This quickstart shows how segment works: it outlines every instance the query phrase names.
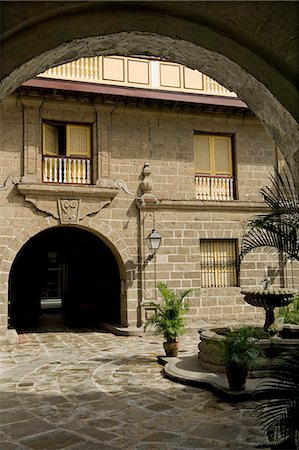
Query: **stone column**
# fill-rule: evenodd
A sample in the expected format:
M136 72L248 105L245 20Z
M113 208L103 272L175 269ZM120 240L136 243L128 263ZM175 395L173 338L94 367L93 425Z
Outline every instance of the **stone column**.
M95 177L96 181L96 185L101 185L103 179L110 179L110 160L111 156L109 143L110 127L110 116L114 106L112 105L99 104L95 104L96 116L96 137L97 159L97 173Z
M41 138L42 134L41 125L40 108L44 100L40 99L23 97L21 99L23 107L24 129L23 156L23 174L21 181L27 183L37 183L42 181L42 145Z

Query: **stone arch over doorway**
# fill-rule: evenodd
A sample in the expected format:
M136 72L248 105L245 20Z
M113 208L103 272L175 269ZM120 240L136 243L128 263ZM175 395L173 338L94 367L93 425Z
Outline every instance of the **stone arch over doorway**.
M298 186L299 152L297 145L299 138L298 119L298 92L296 88L296 16L293 5L268 4L248 5L237 5L233 2L225 2L220 5L209 2L177 2L153 2L149 5L144 2L133 5L129 2L117 2L108 8L106 2L67 2L55 2L46 6L41 14L38 5L30 6L30 12L24 5L22 14L18 15L17 6L7 7L8 28L4 33L3 46L5 55L3 71L2 92L8 94L21 83L52 66L85 56L109 54L139 54L160 56L202 71L235 92L265 124L278 146L284 154ZM280 26L282 14L285 20L284 27ZM264 27L259 24L262 16Z
M29 231L23 229L10 244L6 250L3 258L0 263L0 273L3 281L2 285L3 289L1 294L3 323L7 322L8 304L8 298L10 300L11 276L15 262L22 251L32 241L51 230L68 229L75 229L80 232L93 236L93 245L97 241L102 242L103 246L107 248L113 259L117 268L118 274L119 291L118 296L119 300L117 314L112 317L106 314L106 317L101 317L102 321L114 322L123 326L127 326L127 300L126 296L127 274L131 272L127 270L131 265L132 260L129 252L120 236L108 226L104 224L97 226L96 229L90 227L74 226L53 226L49 227L49 224L42 224L40 223Z

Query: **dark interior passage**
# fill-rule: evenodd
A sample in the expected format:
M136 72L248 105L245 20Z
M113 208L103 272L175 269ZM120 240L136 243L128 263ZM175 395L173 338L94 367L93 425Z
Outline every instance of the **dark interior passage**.
M10 275L10 319L11 325L17 328L25 328L38 326L45 314L60 314L64 321L65 325L77 327L92 325L97 326L101 321L118 324L120 320L120 278L118 265L112 252L104 242L92 233L74 227L67 226L51 228L39 234L26 243L17 256L12 267Z

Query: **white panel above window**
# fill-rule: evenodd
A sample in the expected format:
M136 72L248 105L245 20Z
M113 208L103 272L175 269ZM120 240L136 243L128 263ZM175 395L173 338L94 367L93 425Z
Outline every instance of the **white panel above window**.
M160 63L160 82L161 86L168 87L176 88L180 88L181 86L180 66L172 64L166 63Z
M131 83L141 84L145 85L149 85L150 80L149 75L149 61L143 61L131 59L127 61L128 77L128 82Z
M184 72L184 88L187 89L198 90L202 90L203 88L203 74L195 70L189 69L191 68L184 67L183 74Z
M122 58L108 57L103 57L102 63L103 65L103 79L106 80L124 82L125 80L124 63L124 59Z

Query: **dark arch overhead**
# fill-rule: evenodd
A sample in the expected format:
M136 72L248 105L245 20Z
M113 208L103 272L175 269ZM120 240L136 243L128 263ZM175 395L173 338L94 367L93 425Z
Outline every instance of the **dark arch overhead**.
M284 154L295 178L298 179L299 168L298 91L296 84L299 77L298 51L299 39L297 31L299 6L297 2L204 2L95 2L1 2L2 15L1 78L1 88L3 96L11 92L23 82L52 66L85 56L100 54L140 54L161 56L204 72L236 93L265 124L277 144Z
M97 236L85 230L74 227L66 226L64 227L55 227L44 231L29 240L18 253L11 269L9 281L9 294L12 325L19 329L38 326L48 313L60 314L64 324L68 326L99 326L99 322L120 323L120 275L119 268L114 256L108 246Z
M265 76L264 69L267 64L282 75L285 79L294 84L298 82L299 71L297 54L298 46L298 5L294 2L217 2L206 1L198 2L169 2L165 1L117 2L100 1L88 2L47 2L20 2L2 2L2 40L4 47L13 41L20 44L22 38L26 37L27 41L34 40L39 32L43 31L47 38L35 42L35 46L23 49L23 62L27 61L26 55L34 56L42 51L46 51L64 42L69 42L73 39L82 39L86 37L108 35L114 33L134 31L147 32L187 40L207 49L221 54L238 63L262 82ZM14 59L7 55L6 62L10 68L19 67ZM67 28L62 26L69 23ZM22 46L26 46L26 40Z

